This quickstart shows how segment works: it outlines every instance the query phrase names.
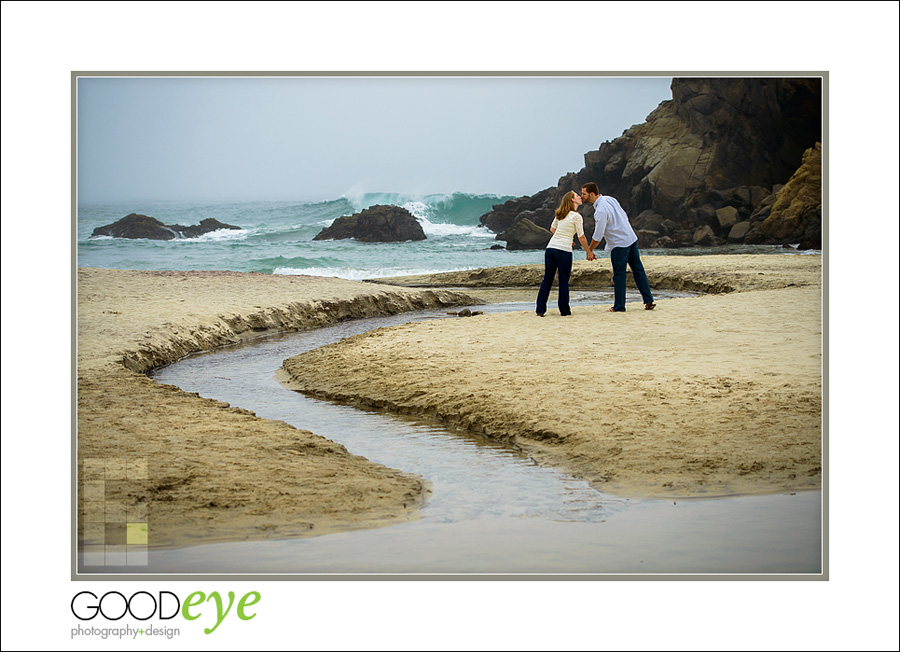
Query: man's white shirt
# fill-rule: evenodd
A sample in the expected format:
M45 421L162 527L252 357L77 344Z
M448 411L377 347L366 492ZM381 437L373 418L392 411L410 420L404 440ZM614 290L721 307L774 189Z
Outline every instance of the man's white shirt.
M610 196L600 195L594 203L594 210L595 228L592 240L599 242L605 237L606 241L605 250L609 251L617 247L627 247L635 243L638 239L630 223L627 215L616 199Z

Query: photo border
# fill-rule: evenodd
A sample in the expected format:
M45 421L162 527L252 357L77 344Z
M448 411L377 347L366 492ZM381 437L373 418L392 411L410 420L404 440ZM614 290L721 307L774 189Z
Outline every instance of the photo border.
M828 419L829 359L829 258L829 71L804 72L788 71L620 71L616 72L582 71L311 71L304 72L263 71L71 71L71 267L70 271L71 317L71 581L198 581L246 580L265 581L512 581L636 581L683 580L827 581L829 577L829 443ZM233 573L157 574L151 573L133 574L78 573L78 471L77 404L78 290L77 286L78 142L77 102L78 80L87 77L451 77L778 77L816 77L822 80L822 397L822 480L821 525L822 565L820 574L712 574L699 573L645 574L542 574L538 573L492 574L315 574L290 573L276 574Z

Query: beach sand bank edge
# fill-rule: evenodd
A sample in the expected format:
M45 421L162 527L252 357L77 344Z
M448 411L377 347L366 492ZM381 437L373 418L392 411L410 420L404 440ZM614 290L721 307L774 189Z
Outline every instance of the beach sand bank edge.
M345 320L440 307L476 304L480 301L454 291L413 290L316 277L217 272L142 271L81 268L77 270L77 388L78 540L81 551L142 541L151 549L219 542L312 536L348 529L378 527L417 518L431 487L423 478L386 467L350 453L339 444L281 422L258 418L254 413L153 381L145 372L192 354L279 332L306 330Z
M634 497L712 497L821 489L822 471L822 257L814 255L650 256L644 261L650 277L670 289L707 289L707 296L665 300L652 312L630 303L627 313L607 314L605 306L585 307L563 321L552 309L542 321L529 312L483 315L474 319L416 323L356 336L284 361L293 387L317 397L429 418L516 444L538 461L584 478L603 491ZM463 287L478 296L477 287L512 287L534 282L542 267L533 265L389 280L419 286ZM591 287L585 279L607 278L596 262L578 261L573 274L581 287Z

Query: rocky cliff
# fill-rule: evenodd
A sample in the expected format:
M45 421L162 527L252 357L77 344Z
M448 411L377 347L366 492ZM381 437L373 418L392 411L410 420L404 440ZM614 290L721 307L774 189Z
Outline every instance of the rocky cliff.
M616 197L628 213L644 247L704 246L736 242L800 243L821 248L820 228L815 228L815 211L804 210L802 219L782 219L779 228L761 226L779 201L776 195L803 163L804 152L821 142L822 120L821 80L817 78L675 78L671 84L673 99L661 103L642 124L627 129L622 136L585 154L585 168L561 177L556 185L529 197L514 199L498 206L480 219L482 224L501 234L523 216L544 229L552 222L552 214L563 194L593 180L603 193ZM810 161L807 176L820 174L820 158ZM590 206L585 206L585 217L593 215ZM769 207L769 214L759 209Z

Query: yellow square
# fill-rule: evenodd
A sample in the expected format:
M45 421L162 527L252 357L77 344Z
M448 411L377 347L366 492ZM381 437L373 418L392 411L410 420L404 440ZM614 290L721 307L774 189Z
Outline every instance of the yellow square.
M135 544L141 544L146 545L148 542L148 523L126 523L127 530L126 543L130 545Z

